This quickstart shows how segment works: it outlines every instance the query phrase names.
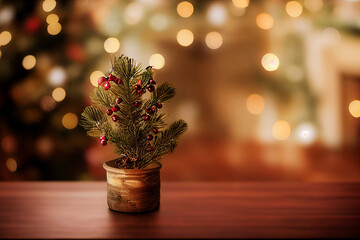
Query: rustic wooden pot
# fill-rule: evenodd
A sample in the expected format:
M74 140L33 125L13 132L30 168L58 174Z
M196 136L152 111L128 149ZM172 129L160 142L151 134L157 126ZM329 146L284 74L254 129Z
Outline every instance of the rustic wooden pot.
M104 162L103 166L107 173L107 202L110 209L122 212L144 212L151 211L159 207L160 201L160 170L161 166L155 164L144 169L120 169L116 167L115 160Z

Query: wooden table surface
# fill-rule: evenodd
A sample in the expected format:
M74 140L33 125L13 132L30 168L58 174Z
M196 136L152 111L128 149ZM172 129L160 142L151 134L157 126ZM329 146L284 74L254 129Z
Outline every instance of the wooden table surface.
M323 237L360 237L360 183L251 183L229 182L162 182L161 191L161 206L157 211L141 214L129 214L114 212L108 209L106 202L106 182L0 182L0 238L7 238L234 238Z

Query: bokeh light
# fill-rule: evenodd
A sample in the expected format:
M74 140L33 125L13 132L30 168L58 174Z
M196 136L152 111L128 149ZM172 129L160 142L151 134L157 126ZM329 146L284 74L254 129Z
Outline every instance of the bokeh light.
M256 19L256 23L258 27L265 30L270 29L273 27L274 21L272 16L268 14L264 13L260 13L262 14L257 15Z
M36 58L32 55L28 55L24 57L22 63L23 67L28 70L33 69L36 64Z
M299 17L301 14L303 9L301 4L299 2L295 1L289 1L288 3L287 1L286 7L286 11L288 14L290 16L294 18Z
M217 26L219 26L224 25L227 19L227 10L223 3L215 3L211 5L210 6L207 12L207 18L210 24Z
M274 71L278 69L279 67L279 63L280 63L278 58L275 54L271 53L268 53L264 55L261 62L262 64L262 65L266 71Z
M11 33L8 31L4 31L0 33L0 46L2 46L6 45L11 41L12 37Z
M125 17L124 19L127 24L129 24L133 25L139 23L143 15L143 11L144 11L142 4L137 2L132 2L126 7L125 12Z
M192 32L190 30L186 29L181 29L177 34L177 41L181 46L185 46L186 47L192 44L193 40L194 40L194 36Z
M3 6L0 10L0 25L4 25L9 23L14 19L15 13L15 8L12 6Z
M221 34L217 32L211 32L207 34L205 40L207 46L211 49L216 49L220 48L223 42L223 39Z
M156 69L160 69L164 67L165 63L165 59L162 55L157 53L158 54L154 54L150 57L149 61L149 65L153 66L155 70Z
M306 145L313 143L317 136L317 132L315 127L313 124L309 123L303 123L297 127L295 131L297 140L300 143Z
M181 2L177 5L177 12L179 15L180 16L184 18L188 18L189 17L193 14L194 10L194 9L193 5L189 2L185 1Z
M97 70L93 72L92 72L90 76L90 81L93 86L97 87L98 85L98 79L103 76L104 76L103 72L102 72L98 70Z
M265 107L265 103L264 99L261 95L257 94L250 94L252 95L248 96L246 103L247 110L251 113L257 115L261 114L263 111Z
M104 43L104 48L106 52L110 53L114 53L118 51L120 47L120 43L118 39L113 37L106 39Z
M59 21L59 16L55 14L49 14L46 19L46 21L48 24L52 24L60 22Z
M67 113L63 116L62 120L62 124L64 127L65 128L70 130L75 128L78 124L78 119L77 115L76 115L73 113Z
M49 12L53 10L54 8L55 10L56 5L56 1L54 0L44 0L43 5L42 3L42 7L45 12Z
M350 113L353 117L358 118L360 117L360 100L354 100L350 103L348 108Z
M248 7L250 0L232 0L234 6L240 8L244 8Z
M52 68L48 74L47 78L48 78L49 83L53 86L58 86L64 84L65 81L67 77L67 75L65 71L62 67L58 66L53 68Z
M56 35L60 33L62 29L62 27L60 23L56 22L54 23L52 23L48 25L47 30L50 35Z
M278 140L285 140L290 136L291 132L291 128L288 122L284 121L277 121L273 126L272 131L274 138Z
M56 88L55 88L52 93L52 96L55 101L60 102L64 100L66 96L66 92L65 89L64 89L60 87Z
M7 168L10 172L15 172L17 169L17 163L15 159L13 158L8 158L5 163L5 164Z

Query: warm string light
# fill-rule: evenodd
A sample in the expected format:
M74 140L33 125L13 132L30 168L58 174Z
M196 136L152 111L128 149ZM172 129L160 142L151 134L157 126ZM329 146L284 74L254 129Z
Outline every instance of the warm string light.
M247 110L251 113L255 115L257 115L261 114L264 110L265 106L265 102L263 97L261 95L257 94L250 94L252 95L248 96L246 103Z
M186 29L181 29L177 34L177 40L180 45L185 47L189 46L193 43L194 37L193 33L190 30Z
M294 18L299 17L301 14L303 9L301 4L299 2L295 1L289 1L288 3L287 1L286 7L286 11L288 14L290 16Z
M189 17L193 14L194 10L194 9L193 5L189 2L185 1L181 2L177 5L177 12L179 15L180 16L184 18L188 18Z
M211 49L216 49L220 48L223 42L223 39L221 34L217 32L211 32L207 34L205 40L206 45Z
M153 66L155 70L156 69L160 69L164 67L165 63L165 59L162 55L157 53L158 54L154 54L150 57L149 61L149 65Z
M234 6L240 8L245 8L249 6L250 0L232 0Z
M92 72L90 76L90 81L93 86L97 87L98 85L98 79L103 76L104 76L103 72L97 70L93 72Z
M274 123L272 130L273 135L275 139L280 140L286 140L291 134L291 128L288 122L284 121L278 121Z
M53 68L52 68L48 74L48 76L47 77L50 84L50 85L55 86L63 85L67 77L67 75L65 71L62 67L58 66Z
M224 25L227 19L227 11L225 5L221 3L213 3L215 4L211 4L207 12L207 18L210 24L217 26L221 26Z
M358 118L360 117L360 100L353 100L349 105L348 110L349 108L349 112L353 117Z
M29 55L25 56L22 62L23 67L27 70L29 70L35 67L36 63L36 58L32 55Z
M258 27L262 29L267 30L272 28L274 23L273 17L271 15L264 13L260 13L262 14L257 15L256 19L256 23Z
M46 12L51 12L54 8L55 10L56 5L56 1L54 0L44 0L43 4L42 5L43 10Z
M261 62L262 64L262 65L266 71L274 71L278 69L280 63L278 58L275 54L271 53L268 53L264 55Z
M63 116L62 120L62 124L64 127L65 128L70 130L75 128L78 124L78 119L77 115L76 115L73 113L67 113Z
M60 33L62 29L62 27L60 23L56 22L57 23L52 23L48 25L47 30L50 35L56 35Z
M114 53L118 51L120 47L120 43L118 39L113 37L106 39L104 43L104 48L106 52L110 53Z
M64 89L60 87L56 88L55 88L52 93L52 96L55 101L60 102L64 100L66 96L66 92L65 89Z
M11 41L12 37L11 33L8 31L4 31L0 33L0 46L4 46L8 44Z
M48 24L52 24L60 22L59 21L59 16L55 14L49 14L46 19L46 21Z

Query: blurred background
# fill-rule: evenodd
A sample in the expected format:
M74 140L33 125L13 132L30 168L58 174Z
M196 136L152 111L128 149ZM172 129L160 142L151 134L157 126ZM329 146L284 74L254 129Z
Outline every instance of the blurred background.
M214 180L271 181L360 181L360 2L352 0L310 0L288 1L273 0L193 1L140 0L136 1L118 0L30 1L0 0L0 180L104 180L106 176L101 164L116 157L111 146L101 146L98 139L90 138L78 124L81 112L90 103L88 95L97 83L97 79L109 70L111 56L122 53L136 59L144 66L153 65L156 70L154 79L158 82L168 81L177 88L177 97L171 102L164 105L163 111L168 113L168 122L183 117L190 126L175 152L163 160L162 179L170 181Z

